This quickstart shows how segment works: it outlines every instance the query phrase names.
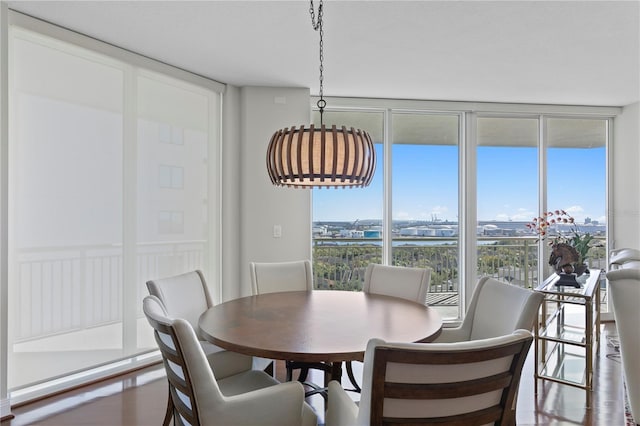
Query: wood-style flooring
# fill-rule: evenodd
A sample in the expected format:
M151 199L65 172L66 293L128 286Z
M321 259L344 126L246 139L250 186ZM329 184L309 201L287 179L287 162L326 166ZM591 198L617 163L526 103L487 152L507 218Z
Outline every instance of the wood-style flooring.
M90 425L113 426L121 425L132 426L161 425L166 405L167 385L162 366L157 365L96 384L12 409L15 418L1 422L2 426L40 425L47 426L86 426ZM603 328L598 356L596 360L594 383L595 389L592 393L592 409L586 409L586 394L584 390L565 385L549 382L540 383L538 396L534 395L534 383L533 352L528 358L522 375L517 408L517 425L571 425L624 426L624 397L619 354L612 343L617 337L614 323L606 323ZM324 405L320 396L313 396L309 401L318 413L320 421L324 422ZM284 381L284 364L279 362L276 366L276 378Z

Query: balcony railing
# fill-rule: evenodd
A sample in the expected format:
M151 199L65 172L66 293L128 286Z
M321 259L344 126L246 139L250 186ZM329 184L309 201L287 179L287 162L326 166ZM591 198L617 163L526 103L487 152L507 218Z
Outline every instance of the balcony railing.
M17 265L13 272L13 283L10 295L15 317L12 336L15 343L116 323L122 320L123 280L123 250L120 244L52 248L31 248L16 252ZM142 299L147 292L145 284L148 279L170 275L187 270L201 268L206 251L206 243L202 241L180 241L176 242L140 243L136 246L136 272L135 282L138 311L138 317L142 317Z
M361 290L364 279L364 272L368 263L380 263L382 258L382 239L364 238L315 238L313 242L313 263L315 284L317 289ZM478 276L491 276L525 288L534 288L538 281L538 241L533 237L478 237L477 272ZM432 269L429 293L458 293L459 287L458 267L459 261L458 239L441 237L394 238L392 253L392 264L402 266L427 267ZM606 266L606 254L603 237L589 251L589 262L592 267L602 268Z
M12 334L15 343L117 322L122 320L122 298L123 284L122 247L114 245L65 248L35 248L21 251L16 254L17 265L12 279L11 302L17 316ZM314 277L316 289L361 290L366 266L370 263L380 263L382 259L382 243L381 239L315 238L313 248ZM421 267L432 268L429 294L431 304L446 306L456 305L459 288L458 265L458 243L456 239L444 237L394 238L392 256L394 265ZM489 275L529 289L537 284L537 242L532 239L512 237L488 237L478 239L478 276ZM207 245L202 240L138 244L137 249L137 277L135 283L138 301L146 294L145 282L148 278L166 276L177 272L201 267ZM605 268L605 249L603 245L591 248L589 263L593 267Z

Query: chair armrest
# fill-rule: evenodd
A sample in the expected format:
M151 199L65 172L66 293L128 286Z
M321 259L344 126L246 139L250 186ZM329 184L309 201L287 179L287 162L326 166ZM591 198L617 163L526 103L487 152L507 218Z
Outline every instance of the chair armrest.
M458 342L465 341L469 340L469 330L458 327L453 328L443 328L440 335L436 339L431 342L433 343L453 343Z
M619 249L615 249L610 251L610 260L611 264L618 264L623 263L630 260L640 260L640 250L631 248L621 248Z
M304 387L298 382L287 382L226 398L222 410L206 418L212 418L216 420L216 424L232 425L237 424L245 425L249 424L264 425L295 425L302 424L304 405ZM206 404L212 406L216 404Z
M327 407L328 407L325 418L325 422L326 426L351 426L356 424L359 409L357 405L349 396L337 381L331 381L328 385L328 398Z
M206 356L208 362L214 372L216 379L223 379L227 377L247 371L252 369L252 357L234 352L228 351L218 347L210 343L201 341L200 343Z

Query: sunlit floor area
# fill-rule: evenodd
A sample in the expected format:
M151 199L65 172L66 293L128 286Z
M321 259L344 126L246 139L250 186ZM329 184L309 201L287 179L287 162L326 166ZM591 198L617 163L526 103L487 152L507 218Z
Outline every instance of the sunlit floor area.
M104 425L109 426L123 425L130 426L161 425L166 405L167 385L161 365L157 365L89 386L12 409L15 419L2 422L3 426L35 425L58 426ZM587 394L584 390L561 384L549 382L539 383L539 395L534 394L534 376L533 353L528 358L523 373L518 398L517 425L599 425L606 426L625 425L625 413L624 394L619 355L615 347L616 332L614 323L606 323L601 334L600 348L596 361L594 383L595 390L591 393L591 409L587 408ZM320 421L324 424L324 399L317 395L307 399L319 415ZM284 363L278 362L276 366L276 375L279 380L284 380ZM318 377L312 375L311 380L318 382L323 381L318 372ZM353 366L357 375L361 364L357 363ZM350 387L348 379L343 377L345 387ZM354 392L354 400L359 397Z

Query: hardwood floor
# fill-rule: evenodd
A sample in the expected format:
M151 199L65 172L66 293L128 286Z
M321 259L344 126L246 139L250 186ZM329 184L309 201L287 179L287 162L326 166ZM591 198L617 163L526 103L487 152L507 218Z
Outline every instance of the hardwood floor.
M2 426L40 425L49 426L86 426L90 425L113 426L121 425L130 426L161 425L166 405L167 386L163 368L157 365L84 388L59 395L13 409L14 419L1 422ZM591 409L586 409L586 391L579 389L546 381L539 385L539 396L534 396L533 353L528 358L522 376L518 402L517 425L569 425L624 426L624 399L620 361L616 349L608 343L617 336L614 323L606 323L604 327L596 364ZM314 396L308 400L319 415L320 421L324 422L322 397ZM279 362L276 367L276 375L279 380L284 380L284 364Z

